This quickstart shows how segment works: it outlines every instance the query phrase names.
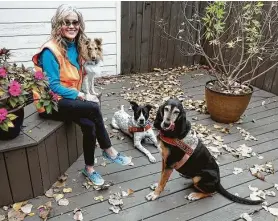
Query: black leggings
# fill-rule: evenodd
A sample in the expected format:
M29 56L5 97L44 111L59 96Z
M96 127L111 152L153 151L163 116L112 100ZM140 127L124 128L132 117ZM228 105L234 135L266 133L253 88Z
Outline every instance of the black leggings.
M100 108L98 104L94 102L77 100L67 99L61 99L58 103L58 112L54 111L51 115L47 115L46 113L40 114L42 117L55 120L72 121L78 124L81 128L83 135L83 147L85 164L92 166L94 165L94 156L96 144L96 139L97 139L101 149L106 149L111 147L111 142L108 134L106 130Z

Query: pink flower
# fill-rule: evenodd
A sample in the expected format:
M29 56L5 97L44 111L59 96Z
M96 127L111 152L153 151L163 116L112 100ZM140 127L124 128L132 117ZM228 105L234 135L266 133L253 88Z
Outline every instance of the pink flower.
M58 95L56 94L52 91L49 92L49 94L53 97L51 98L55 101L58 101Z
M9 90L8 90L11 95L14 96L19 96L21 93L21 86L18 82L14 80L15 81L12 81L9 87Z
M4 77L3 78L7 76L7 73L5 69L4 68L0 68L0 77Z
M44 79L44 74L40 71L36 71L38 72L35 72L34 76L36 80L40 80Z
M6 120L8 112L5 108L0 108L0 123L1 123Z

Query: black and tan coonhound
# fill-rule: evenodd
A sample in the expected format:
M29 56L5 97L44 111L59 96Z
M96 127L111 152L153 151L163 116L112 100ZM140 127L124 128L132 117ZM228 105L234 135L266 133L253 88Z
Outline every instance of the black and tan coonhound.
M176 99L170 99L159 107L154 124L154 127L159 130L158 139L162 152L162 171L160 181L155 190L145 197L149 200L154 200L159 197L174 169L184 176L193 180L193 185L199 191L191 193L187 198L191 200L195 200L211 196L215 193L218 192L232 201L244 204L254 205L262 203L261 199L255 201L235 196L224 189L220 182L220 174L219 167L215 160L206 147L191 129L191 125L186 117L186 113L180 101Z

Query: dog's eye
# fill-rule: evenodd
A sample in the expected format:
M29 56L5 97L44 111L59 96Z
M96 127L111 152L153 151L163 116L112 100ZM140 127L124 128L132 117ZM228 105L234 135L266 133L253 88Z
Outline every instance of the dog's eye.
M168 113L169 109L170 108L165 107L165 111L167 111Z
M177 111L172 112L175 114L179 114L181 112Z
M99 49L97 48L96 46L95 50Z

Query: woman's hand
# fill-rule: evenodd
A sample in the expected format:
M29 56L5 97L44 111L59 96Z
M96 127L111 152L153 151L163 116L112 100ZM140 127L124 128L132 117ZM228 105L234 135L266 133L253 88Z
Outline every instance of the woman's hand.
M86 94L85 96L85 100L98 103L99 105L100 102L97 96L96 95Z
M77 99L81 100L85 100L85 94L83 92L79 92L77 98Z

